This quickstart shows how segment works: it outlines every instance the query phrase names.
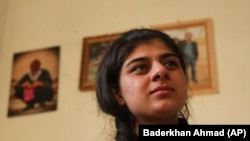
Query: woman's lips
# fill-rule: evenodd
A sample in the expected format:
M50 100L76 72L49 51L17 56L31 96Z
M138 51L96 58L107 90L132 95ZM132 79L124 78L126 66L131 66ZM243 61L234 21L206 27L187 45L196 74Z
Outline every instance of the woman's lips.
M175 89L171 87L167 86L161 86L154 88L151 92L150 90L150 94L152 94L160 92L173 92Z

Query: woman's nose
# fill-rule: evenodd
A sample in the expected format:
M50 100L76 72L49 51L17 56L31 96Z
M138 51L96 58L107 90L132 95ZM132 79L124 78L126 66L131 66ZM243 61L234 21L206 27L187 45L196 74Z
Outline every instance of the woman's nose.
M169 76L167 68L162 64L159 62L155 63L154 63L152 67L151 80L155 81L160 80L169 79Z

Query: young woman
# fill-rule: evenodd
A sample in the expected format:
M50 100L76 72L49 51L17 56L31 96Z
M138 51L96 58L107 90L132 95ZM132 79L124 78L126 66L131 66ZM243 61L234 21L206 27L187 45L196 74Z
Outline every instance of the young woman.
M120 38L116 40L106 53L99 67L97 78L96 95L99 108L105 113L112 115L114 118L117 131L115 136L116 141L132 141L136 140L139 134L139 124L188 124L189 111L187 106L188 94L187 95L188 87L185 75L185 65L182 53L176 45L173 39L166 34L160 31L151 29L133 29L123 34Z

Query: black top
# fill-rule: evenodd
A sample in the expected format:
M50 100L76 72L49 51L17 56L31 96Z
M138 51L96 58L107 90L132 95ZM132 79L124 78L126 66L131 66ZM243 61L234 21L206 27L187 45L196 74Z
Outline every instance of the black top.
M180 118L178 119L179 125L188 125L188 123L187 119L183 118Z
M188 125L188 122L186 118L178 118L178 125ZM136 140L134 141L139 141L138 137L139 138L140 137L136 136Z

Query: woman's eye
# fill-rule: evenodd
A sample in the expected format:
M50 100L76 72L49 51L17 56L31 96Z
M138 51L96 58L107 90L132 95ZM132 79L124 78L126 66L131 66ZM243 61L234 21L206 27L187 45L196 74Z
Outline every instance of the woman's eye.
M178 67L178 62L174 61L167 61L165 64L166 67L170 69L174 69Z
M135 70L136 72L143 71L147 70L147 66L145 65L139 65L135 67L131 70L134 72Z

